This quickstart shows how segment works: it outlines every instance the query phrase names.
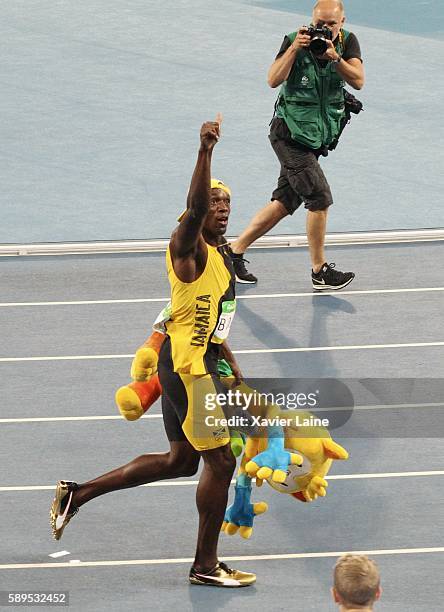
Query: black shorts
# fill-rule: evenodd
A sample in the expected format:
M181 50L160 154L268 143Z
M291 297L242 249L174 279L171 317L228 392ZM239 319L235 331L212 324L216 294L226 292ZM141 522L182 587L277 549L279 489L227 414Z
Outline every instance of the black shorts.
M320 151L307 148L293 140L284 119L275 117L272 123L269 138L272 146L281 164L281 171L277 186L272 195L272 200L278 200L283 204L290 215L304 202L307 209L313 211L327 209L333 202L332 195L328 182L318 161Z
M159 379L162 387L162 410L165 430L169 441L183 441L188 440L197 451L211 450L230 443L230 435L229 428L221 423L225 418L224 411L215 399L216 395L225 392L225 388L216 374L209 373L205 375L199 376L174 372L173 364L171 356L171 343L168 335L163 344L159 355L158 368ZM208 403L208 398L213 401Z

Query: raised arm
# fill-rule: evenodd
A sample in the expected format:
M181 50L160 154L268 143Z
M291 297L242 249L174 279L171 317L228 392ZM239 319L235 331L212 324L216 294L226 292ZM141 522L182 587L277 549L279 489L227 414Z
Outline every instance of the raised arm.
M180 222L179 226L173 235L170 244L170 248L175 271L184 282L193 282L195 275L197 250L202 239L201 234L205 219L209 209L210 199L211 165L212 151L220 136L220 127L222 118L219 114L214 122L207 122L203 124L200 133L200 145L196 164L193 174L187 200L187 210Z
M219 139L222 118L219 114L215 121L208 121L202 125L200 132L200 145L187 199L187 209L171 241L175 258L187 257L190 253L194 253L201 234L210 203L211 161L214 147Z

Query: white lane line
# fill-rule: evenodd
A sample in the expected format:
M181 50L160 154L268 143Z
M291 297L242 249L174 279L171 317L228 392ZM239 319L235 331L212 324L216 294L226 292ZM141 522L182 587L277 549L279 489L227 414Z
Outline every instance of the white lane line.
M381 344L357 345L334 346L312 347L281 348L275 349L248 349L236 350L232 353L239 354L254 354L277 353L311 352L322 351L353 350L389 349L396 348L405 348L428 347L444 346L443 340L438 342L405 343Z
M60 361L83 360L90 360L113 359L126 359L133 358L135 354L115 354L111 355L89 355L67 356L49 356L27 357L0 358L0 362L29 362L36 361L40 362L49 361Z
M123 299L101 300L91 300L53 301L31 302L16 302L0 303L0 307L6 308L7 307L24 307L47 306L94 305L121 304L136 303L152 303L150 302L159 303L168 302L170 298L136 298L134 299Z
M157 298L137 298L100 300L58 301L24 302L16 302L0 303L0 307L24 307L41 306L96 305L119 304L169 302L169 297L161 297ZM444 291L444 287L426 287L422 288L377 289L370 290L341 291L339 295L367 295L386 294L409 293L434 292L439 292ZM261 294L241 295L237 296L238 300L247 299L269 299L280 298L303 297L319 297L323 295L338 295L337 291L329 292L308 292L286 293Z
M302 559L317 558L338 557L349 554L372 556L414 554L421 554L444 553L444 547L435 547L433 548L417 548L370 550L300 553L272 554L222 557L221 560L226 561L257 561L280 560ZM119 566L152 565L163 565L193 563L193 558L171 558L169 559L142 559L91 561L83 561L73 564L68 562L46 563L0 564L0 570L57 568Z
M348 412L376 410L411 409L428 409L441 408L444 406L443 402L433 402L435 403L415 404L401 404L379 405L360 405L347 407L347 406L338 407L318 408L314 409L315 413L326 412L333 412L344 411ZM92 421L115 420L125 422L125 419L119 415L99 415L95 416L76 416L54 417L34 417L12 418L0 418L0 424L34 423L43 422L58 422L81 421ZM140 419L162 419L162 414L155 413L153 414L145 414Z
M354 350L388 349L401 348L416 348L439 347L444 346L444 341L439 341L435 342L402 343L384 344L354 345L313 347L308 347L252 349L233 350L233 354L257 354L280 353L310 352L329 351ZM23 362L65 361L84 360L121 359L132 359L135 354L118 354L108 355L84 355L62 356L11 357L6 357L0 358L0 362L6 363Z
M0 419L0 424L9 423L26 423L43 422L76 421L91 421L116 420L126 422L122 416L118 415L104 415L102 416L79 416L57 417L40 417L18 418L4 418ZM141 416L141 419L161 419L163 414L149 414Z
M319 408L313 408L313 410L316 414L323 412L333 412L344 411L348 412L376 410L411 409L417 409L442 408L444 404L443 402L432 402L434 403L414 404L396 404L384 405L380 404L376 405L366 405L346 406Z
M392 478L415 477L432 477L444 475L444 470L435 470L431 471L407 472L377 473L345 474L327 476L327 480L342 480ZM55 490L55 485L36 485L34 486L8 486L0 487L0 492L36 491ZM140 485L140 487L163 487L186 486L197 486L198 480L185 480L183 481L162 481ZM236 482L232 479L231 484Z
M326 476L327 480L338 480L361 479L393 478L405 477L440 476L444 476L444 470L439 470L435 471L411 472L404 472L364 474L336 475Z
M411 293L432 292L439 292L444 291L444 287L428 287L426 288L410 288L388 289L358 290L340 291L317 291L309 292L291 293L261 294L239 295L235 299L267 299L280 298L303 297L320 297L323 295L333 296L344 295L368 295L391 294Z

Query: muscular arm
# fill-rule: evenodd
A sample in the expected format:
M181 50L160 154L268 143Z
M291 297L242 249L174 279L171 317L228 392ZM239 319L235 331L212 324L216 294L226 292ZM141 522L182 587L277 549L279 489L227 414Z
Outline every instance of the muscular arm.
M199 150L196 165L193 174L187 200L187 210L171 240L171 247L174 253L174 259L187 257L195 252L202 229L208 210L210 199L210 170L211 166L212 150L206 149L201 146Z
M202 230L209 207L210 201L211 161L213 148L219 138L221 117L219 115L216 122L207 122L202 126L200 136L201 141L196 164L193 174L187 200L187 210L170 242L170 248L175 274L184 282L193 282L196 278L199 260L206 257L205 245L201 235Z
M242 379L242 375L241 371L233 354L226 341L224 341L221 346L222 352L224 358L229 364L233 372L233 374L236 380L236 384L240 383Z

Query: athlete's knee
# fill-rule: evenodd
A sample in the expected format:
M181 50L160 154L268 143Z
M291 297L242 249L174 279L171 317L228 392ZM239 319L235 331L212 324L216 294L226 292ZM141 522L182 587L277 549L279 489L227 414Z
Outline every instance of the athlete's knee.
M174 473L175 477L186 477L195 475L198 469L200 458L199 454L188 446L188 445L178 445L177 448L172 449L169 454L169 463L171 471Z
M176 477L188 477L192 476L196 474L198 470L199 458L195 459L196 458L188 458L181 461L177 459L174 464L176 473Z
M230 480L236 467L236 460L231 450L230 443L223 446L209 451L202 452L202 454L206 467L212 471L219 480Z

